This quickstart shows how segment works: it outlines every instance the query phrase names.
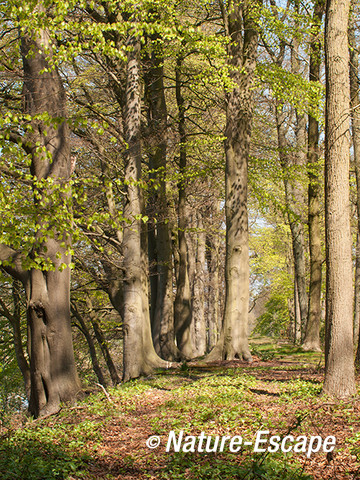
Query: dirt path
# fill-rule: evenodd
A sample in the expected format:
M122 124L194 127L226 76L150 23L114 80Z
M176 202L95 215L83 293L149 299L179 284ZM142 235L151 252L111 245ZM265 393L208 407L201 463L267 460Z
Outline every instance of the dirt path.
M311 476L316 480L353 480L360 479L360 473L356 458L349 453L349 444L345 440L356 432L360 432L360 400L357 399L339 409L338 402L327 402L320 397L311 405L305 400L293 400L287 404L280 405L275 401L279 395L279 385L297 379L310 380L315 383L321 383L323 379L323 372L309 368L286 369L289 365L285 362L273 361L269 362L255 362L250 366L241 362L230 362L211 366L215 374L217 369L227 367L245 370L259 381L257 386L248 390L252 393L249 409L259 409L279 422L285 419L289 428L296 423L300 411L307 409L308 435L319 435L323 438L329 435L334 435L338 443L333 454L315 454L309 459L304 455L298 457L304 467L304 472ZM177 390L153 388L134 398L133 409L120 417L111 419L102 431L103 440L94 462L89 465L90 479L106 479L108 475L113 480L158 479L161 471L167 464L170 455L165 452L166 435L161 436L161 446L154 451L146 448L146 441L156 428L156 419L159 415L159 409L170 400L177 402ZM204 371L209 371L209 367L203 367ZM266 371L262 369L265 364ZM201 367L197 372L201 372Z

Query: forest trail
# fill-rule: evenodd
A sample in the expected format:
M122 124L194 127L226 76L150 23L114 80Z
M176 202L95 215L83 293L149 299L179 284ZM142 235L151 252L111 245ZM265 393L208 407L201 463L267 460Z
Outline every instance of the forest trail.
M73 407L65 407L56 415L33 421L27 419L19 429L3 429L0 441L0 472L8 472L0 477L5 480L50 480L59 478L69 480L143 480L147 479L170 480L331 480L360 479L360 396L347 403L332 401L320 395L324 373L321 354L305 353L293 346L277 346L276 350L266 345L254 348L254 361L250 364L238 360L205 364L200 362L184 364L179 368L123 384L116 388L91 393ZM258 430L268 430L270 435L319 436L323 439L330 435L336 436L336 447L333 453L315 452L309 458L303 453L255 453L248 446L235 453L228 451L214 453L198 452L190 453L166 451L169 431L198 437L203 432L208 436L241 435L244 441L254 439ZM155 435L160 438L159 448L150 449L145 445L148 438Z
M324 438L330 434L336 437L337 444L334 454L317 453L308 458L304 455L296 456L302 466L304 477L297 474L292 478L312 478L318 480L360 479L360 471L356 456L349 451L350 444L348 439L355 431L360 432L360 400L356 400L339 408L339 404L318 397L315 402L305 398L294 399L284 404L278 401L281 397L282 385L299 382L320 386L324 375L323 368L304 367L292 361L282 361L276 360L262 361L255 357L253 364L249 365L242 361L220 362L205 367L194 364L190 368L189 377L181 379L187 383L186 388L194 397L194 407L197 394L196 382L201 379L204 372L209 376L233 372L253 376L256 380L256 384L248 389L252 399L246 403L248 412L261 411L265 422L265 418L272 418L274 432L284 434L298 429L305 420L307 427L300 432L307 435L318 435ZM181 465L176 474L181 476L171 476L171 469L167 472L170 455L178 455L165 452L167 433L161 435L161 446L154 451L146 447L147 438L166 424L167 417L159 419L159 412L166 410L166 406L170 404L172 409L176 408L179 388L173 386L160 389L155 387L134 399L133 409L120 419L113 418L102 431L102 442L98 452L99 456L89 470L92 478L100 479L105 478L130 480L141 479L176 478L197 479L189 466L189 458L184 463L184 468L181 474ZM203 430L212 435L223 435L227 425L221 424L214 428L211 422L207 425L205 420ZM184 427L188 435L199 435L201 428L190 420L192 415L188 415ZM209 455L191 454L198 456L194 462L201 463ZM233 454L234 465L240 461L238 455ZM224 476L220 475L200 478L233 478ZM256 478L252 473L246 477L239 476L234 478ZM300 421L299 412L303 411L304 415ZM200 412L203 406L197 403L197 407ZM279 478L269 476L259 478ZM242 434L238 430L232 433ZM170 409L168 416L172 414Z

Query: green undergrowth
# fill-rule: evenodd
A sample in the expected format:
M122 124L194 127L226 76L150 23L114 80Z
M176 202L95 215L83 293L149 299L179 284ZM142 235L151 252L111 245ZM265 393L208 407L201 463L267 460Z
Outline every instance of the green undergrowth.
M69 479L75 471L79 478L86 478L87 463L91 460L95 445L99 443L101 439L99 432L100 425L91 421L82 421L77 424L67 423L66 417L62 417L63 421L54 424L48 421L30 422L23 428L7 432L0 440L0 471L2 480L38 480Z
M277 452L254 453L248 445L235 454L227 450L217 453L173 451L165 452L169 433L198 436L203 432L208 436L240 435L245 440L254 441L258 430L266 430L271 435L322 435L337 434L326 425L351 425L345 444L340 448L346 448L360 461L360 420L355 405L330 404L321 395L321 377L317 370L320 354L310 355L292 346L279 346L263 343L257 347L263 351L275 351L274 358L290 359L294 366L290 370L285 360L282 371L277 362L262 360L261 365L240 365L233 367L186 364L176 370L155 373L151 376L133 381L107 391L108 397L103 391L87 396L74 407L64 407L58 415L35 421L27 420L22 428L4 429L0 438L0 478L6 480L79 480L131 478L169 480L309 480L313 477L304 469L305 455ZM114 471L106 466L109 459L104 456L103 446L109 441L108 433L114 426L125 435L108 455L118 464ZM152 450L146 449L146 439L152 435L159 435L162 447ZM137 432L137 443L131 444L132 431L140 426ZM123 450L118 447L128 438L131 446ZM116 433L109 436L116 445ZM324 452L316 454L320 460L325 456Z
M258 357L262 361L276 360L281 362L285 362L289 364L294 363L296 367L302 366L302 368L311 367L315 369L319 369L324 366L324 355L320 352L309 352L305 351L299 346L283 342L279 344L271 339L264 337L255 337L250 339L251 350L252 354ZM286 367L284 364L281 368ZM288 368L292 369L291 365Z
M223 479L230 480L234 479L241 480L312 480L311 476L305 474L301 465L295 465L286 461L278 456L268 457L261 455L254 455L252 459L244 459L241 464L230 455L215 456L204 459L198 455L190 454L178 454L170 456L170 460L161 476L162 480L180 480L184 479L195 480L219 480Z

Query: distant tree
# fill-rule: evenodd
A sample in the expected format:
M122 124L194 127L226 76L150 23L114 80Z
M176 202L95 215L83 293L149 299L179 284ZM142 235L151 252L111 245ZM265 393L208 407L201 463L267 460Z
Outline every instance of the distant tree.
M167 110L164 81L164 58L159 34L154 34L149 36L145 51L147 46L148 51L144 55L143 65L145 89L145 99L147 110L147 153L149 160L150 177L156 184L156 189L149 200L151 204L151 212L157 220L149 230L149 261L155 263L150 282L152 286L151 293L151 317L153 342L157 353L163 358L170 361L179 360L180 353L175 344L173 282L173 269L169 199L166 185L167 167Z
M190 328L191 322L191 295L189 279L188 262L188 250L186 242L185 232L187 225L186 196L187 189L186 182L187 152L187 136L185 118L186 107L182 89L182 71L183 59L180 51L177 57L176 62L176 100L178 111L178 131L180 144L179 149L179 168L178 199L178 243L179 255L177 281L177 287L175 299L175 326L176 338L178 347L184 356L191 359L193 355L193 348Z
M7 320L8 326L1 324L2 338L2 352L11 351L11 345L13 347L17 364L20 370L24 383L27 400L30 399L31 384L30 373L30 368L28 358L25 352L24 329L24 323L23 318L25 313L25 303L22 299L23 290L21 282L17 280L13 280L12 284L5 281L1 292L0 305L0 316ZM11 330L12 338L8 343L6 340L6 330ZM1 363L8 363L6 361Z
M309 115L308 128L308 154L307 152L309 181L308 188L308 207L310 270L309 295L309 301L308 316L306 324L304 339L302 346L304 350L320 351L321 296L322 276L322 265L323 257L321 245L321 224L320 220L321 178L322 177L319 142L320 132L319 120L313 115ZM320 36L322 19L324 14L325 4L324 0L317 0L314 5L312 34L310 36L310 57L309 78L310 82L320 82L321 55L321 40Z

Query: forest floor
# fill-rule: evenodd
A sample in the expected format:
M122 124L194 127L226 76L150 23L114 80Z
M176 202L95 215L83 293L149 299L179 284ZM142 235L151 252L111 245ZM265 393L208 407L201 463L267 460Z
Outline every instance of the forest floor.
M144 479L175 480L232 479L251 480L360 479L360 388L356 397L348 403L332 401L320 395L324 373L322 354L306 353L289 345L277 345L259 340L252 342L254 361L251 365L240 361L224 362L208 365L197 363L183 364L180 368L125 384L105 392L101 390L88 396L73 407L64 407L57 415L42 419L23 421L22 425L3 427L0 433L0 480L94 479L123 480ZM325 453L321 450L308 456L304 453L263 452L253 453L255 438L259 430L283 437L289 434L295 438L299 436L319 436L324 440L328 435L336 436L336 447L332 453ZM241 436L243 441L251 441L252 445L242 446L237 453L231 453L228 448L216 453L196 451L192 452L175 452L173 443L168 453L166 447L170 430L174 431L177 440L182 430L185 435L200 436L202 431L207 436ZM147 439L155 434L160 441L160 446L151 449L146 446ZM357 380L360 387L360 375Z

